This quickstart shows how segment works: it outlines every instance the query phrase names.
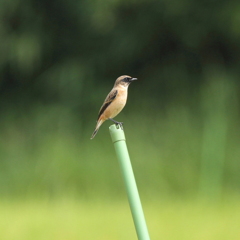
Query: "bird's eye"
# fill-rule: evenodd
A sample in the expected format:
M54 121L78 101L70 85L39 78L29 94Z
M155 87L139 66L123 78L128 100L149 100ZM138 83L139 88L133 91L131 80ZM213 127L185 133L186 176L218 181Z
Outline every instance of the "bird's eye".
M131 79L129 77L125 77L124 80L126 82L127 82Z

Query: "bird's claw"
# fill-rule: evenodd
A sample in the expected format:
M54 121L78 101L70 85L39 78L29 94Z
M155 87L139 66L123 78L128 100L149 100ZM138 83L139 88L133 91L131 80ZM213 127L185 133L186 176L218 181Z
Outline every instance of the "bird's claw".
M120 127L123 131L123 122L119 122L111 118L108 119L112 121L115 123L116 127L120 126Z
M117 122L115 123L116 127L120 126L120 127L123 131L123 122Z

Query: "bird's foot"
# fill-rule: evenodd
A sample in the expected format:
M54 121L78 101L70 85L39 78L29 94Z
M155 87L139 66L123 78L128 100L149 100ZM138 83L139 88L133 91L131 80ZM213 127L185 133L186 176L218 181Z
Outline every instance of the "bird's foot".
M123 122L118 122L116 123L115 123L117 127L120 126L120 127L123 131Z
M113 121L118 128L119 125L122 130L123 130L123 122L119 122L111 118L108 119L112 121Z

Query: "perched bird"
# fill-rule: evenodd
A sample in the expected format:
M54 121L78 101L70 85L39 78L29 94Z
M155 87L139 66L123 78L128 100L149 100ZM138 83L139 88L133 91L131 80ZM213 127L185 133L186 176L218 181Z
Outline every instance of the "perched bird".
M109 120L113 121L115 124L119 124L122 128L122 122L118 122L113 119L115 116L119 114L126 104L128 91L128 87L132 81L138 80L136 79L138 78L133 78L127 75L123 75L123 76L118 77L113 87L113 88L107 96L101 108L100 109L97 121L96 127L91 137L91 139L93 139L97 133L100 127L103 123L104 121Z

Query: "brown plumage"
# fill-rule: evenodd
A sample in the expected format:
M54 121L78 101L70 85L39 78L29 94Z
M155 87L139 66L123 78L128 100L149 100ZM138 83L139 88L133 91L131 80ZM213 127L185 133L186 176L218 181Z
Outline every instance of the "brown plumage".
M101 108L100 109L98 116L96 127L91 137L92 140L94 138L103 122L109 119L116 123L121 125L123 123L115 121L113 118L121 112L125 105L127 100L128 87L131 82L135 80L137 80L137 78L133 78L127 75L123 75L123 76L118 77L113 87L113 88L107 96Z

